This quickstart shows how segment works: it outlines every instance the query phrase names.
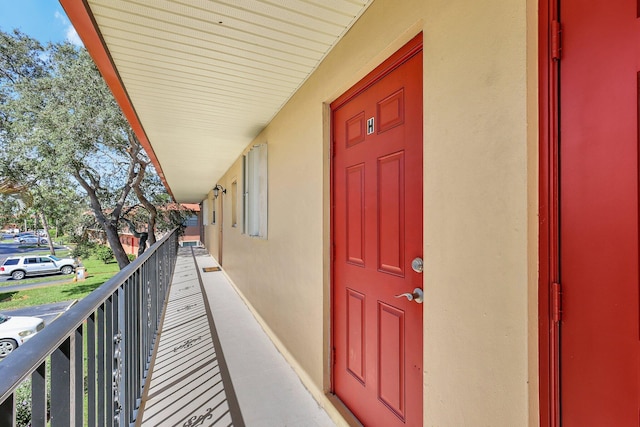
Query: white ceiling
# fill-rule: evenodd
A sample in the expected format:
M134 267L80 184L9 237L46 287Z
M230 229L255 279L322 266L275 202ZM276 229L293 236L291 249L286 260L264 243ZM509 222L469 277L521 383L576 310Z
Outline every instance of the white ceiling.
M88 0L88 5L134 108L157 157L169 187L178 202L200 202L257 134L263 129L373 0Z

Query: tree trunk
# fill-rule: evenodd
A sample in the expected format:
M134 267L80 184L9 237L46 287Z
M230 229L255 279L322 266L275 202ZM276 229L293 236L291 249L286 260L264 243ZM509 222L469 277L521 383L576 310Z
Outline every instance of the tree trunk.
M36 234L36 245L39 249L40 245L40 239L37 232L37 228L38 212L36 211L34 215L34 228L33 232L35 236Z
M53 245L53 241L50 234L49 229L48 223L44 214L44 212L40 213L41 220L43 224L43 228L47 237L49 249L51 254L55 256L55 250Z
M102 227L106 234L109 245L114 253L114 257L118 263L120 270L127 266L130 262L128 257L120 241L118 232L117 228L113 222L101 215L105 222L101 223ZM99 224L101 221L99 218L98 220Z
M121 211L122 204L119 204L117 208L112 211L111 215L116 217L115 221L106 217L103 210L97 195L95 189L84 180L78 171L74 171L73 174L76 179L86 191L90 199L90 204L97 221L105 232L108 242L120 269L126 267L130 262L120 240L117 228L119 215ZM126 197L126 193L121 198L123 201Z
M132 188L138 199L149 214L148 225L148 239L149 247L156 243L156 239L155 233L157 214L157 209L146 197L141 187L141 183L147 168L149 162L144 162L138 159L138 162L140 169L136 178L132 185ZM132 151L129 155L133 155Z
M157 214L154 210L154 214L150 214L148 225L149 235L148 240L149 246L153 246L156 242L155 230L156 226L156 216Z
M142 191L139 186L134 186L133 188L136 195L139 200L143 206L149 213L148 224L148 239L147 241L150 247L156 242L155 231L156 226L157 210L155 206L145 197Z

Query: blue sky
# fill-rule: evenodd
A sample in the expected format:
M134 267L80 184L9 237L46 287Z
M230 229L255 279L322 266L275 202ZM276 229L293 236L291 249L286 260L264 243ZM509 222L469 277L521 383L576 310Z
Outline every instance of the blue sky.
M77 34L73 28L58 0L0 0L0 29L5 32L9 32L16 28L20 29L24 33L39 40L43 43L52 42L61 42L67 40L78 45L82 44Z

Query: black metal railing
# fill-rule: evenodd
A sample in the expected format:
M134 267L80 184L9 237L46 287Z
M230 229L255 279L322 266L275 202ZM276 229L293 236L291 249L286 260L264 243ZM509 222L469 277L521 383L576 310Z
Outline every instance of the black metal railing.
M49 425L55 427L84 426L127 426L135 422L168 292L177 254L177 233L174 231L164 237L128 266L104 284L76 304L27 342L0 362L0 426L16 426L16 418L21 406L30 406L30 425L34 427ZM25 402L17 396L17 389L30 382L30 402Z

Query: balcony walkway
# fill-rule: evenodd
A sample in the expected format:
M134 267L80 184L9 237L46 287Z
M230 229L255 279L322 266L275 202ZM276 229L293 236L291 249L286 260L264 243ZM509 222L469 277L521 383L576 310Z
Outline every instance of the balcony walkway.
M222 272L203 272L204 268L217 266L215 260L203 249L180 248L162 328L159 334L159 346L151 368L150 387L142 403L138 426L266 426L326 427L336 425L320 407L270 340Z

